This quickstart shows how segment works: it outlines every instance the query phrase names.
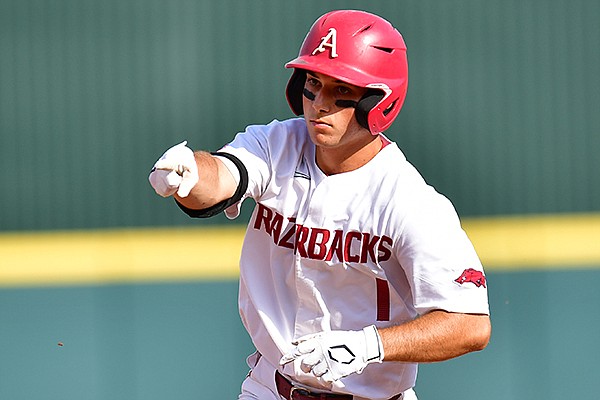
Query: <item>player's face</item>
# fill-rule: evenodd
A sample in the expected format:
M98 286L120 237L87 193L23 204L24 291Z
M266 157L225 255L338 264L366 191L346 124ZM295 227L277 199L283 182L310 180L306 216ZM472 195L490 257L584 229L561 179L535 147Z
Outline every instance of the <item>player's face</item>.
M312 72L307 72L303 98L304 116L311 139L319 147L325 149L341 148L356 149L372 141L372 135L368 130L359 125L355 117L355 108L349 105L356 102L363 96L367 89L352 85L323 74Z

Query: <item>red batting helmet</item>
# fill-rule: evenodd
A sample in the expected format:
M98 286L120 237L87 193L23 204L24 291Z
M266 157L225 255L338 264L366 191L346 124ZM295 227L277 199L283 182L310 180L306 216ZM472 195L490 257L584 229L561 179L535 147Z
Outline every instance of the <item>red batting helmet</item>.
M408 69L405 44L402 35L387 21L380 17L363 11L349 10L340 10L327 13L316 20L305 38L297 58L287 63L286 67L295 69L287 85L286 94L288 102L295 115L303 115L302 94L307 71L318 72L357 86L370 89L356 105L356 117L359 123L374 134L385 131L392 123L400 111L406 95L408 80Z

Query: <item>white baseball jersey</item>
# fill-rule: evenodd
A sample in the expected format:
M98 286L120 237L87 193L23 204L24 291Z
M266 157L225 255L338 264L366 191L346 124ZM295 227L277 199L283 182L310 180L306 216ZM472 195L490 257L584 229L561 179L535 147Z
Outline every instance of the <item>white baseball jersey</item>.
M455 312L488 314L486 282L481 263L464 231L451 203L427 184L394 143L382 137L387 145L367 164L353 171L329 176L325 175L315 163L315 146L310 140L304 120L298 118L262 126L250 126L221 150L237 157L247 169L249 182L244 198L252 197L257 203L248 226L241 254L239 304L242 321L258 351L273 365L278 365L281 356L292 349L292 341L305 334L333 330L359 330L371 324L381 327L401 324L431 310L439 309ZM414 386L417 372L416 363L387 362L371 364L360 374L353 374L326 386L291 362L281 369L294 380L314 387L367 398L387 399ZM229 218L237 218L242 200L225 211Z

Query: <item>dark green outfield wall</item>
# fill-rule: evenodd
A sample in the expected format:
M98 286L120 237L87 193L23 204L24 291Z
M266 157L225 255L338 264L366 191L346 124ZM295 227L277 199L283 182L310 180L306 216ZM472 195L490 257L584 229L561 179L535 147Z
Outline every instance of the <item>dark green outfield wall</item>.
M235 399L246 370L244 360L251 345L237 315L237 285L233 282L143 285L128 285L0 290L0 399L13 400L72 400L227 399Z
M507 0L292 1L74 0L0 0L0 184L1 190L0 227L2 231L186 224L191 222L154 195L146 179L149 168L166 148L186 138L193 147L216 149L247 125L292 116L283 97L289 73L282 65L295 56L308 27L319 15L333 8L361 8L384 15L403 32L409 49L410 81L406 106L390 132L431 183L453 200L462 215L599 211L600 91L600 2L587 0Z
M41 399L48 400L165 400L235 399L247 370L243 359L253 348L239 321L236 303L237 283L225 282L21 289L4 289L0 291L0 399L21 400ZM600 358L600 348L598 344L600 292L596 289L600 278L600 269L547 272L489 273L489 289L494 328L492 340L486 351L443 363L421 366L417 388L421 400L455 399L460 400L562 400L566 399L597 400L600 389L595 361Z

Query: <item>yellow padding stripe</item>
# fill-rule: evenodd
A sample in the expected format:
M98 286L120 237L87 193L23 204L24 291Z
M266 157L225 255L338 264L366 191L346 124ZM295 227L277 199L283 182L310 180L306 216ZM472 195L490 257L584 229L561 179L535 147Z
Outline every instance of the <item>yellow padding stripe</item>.
M505 270L528 269L567 268L571 267L580 268L600 268L600 214L571 214L563 215L469 219L462 224L471 239L487 270L494 270L501 269Z
M235 279L238 275L238 264L244 229L239 227L225 228L221 227L194 229L175 228L169 229L141 229L98 231L77 231L0 235L0 286L64 284L104 283L182 280L195 279Z
M78 231L0 234L0 286L135 282L204 279L235 279L238 275L238 264L245 227L236 225L228 227L145 229L128 229L97 231ZM600 214L580 215L488 218L464 219L463 225L488 271L583 267L600 268Z

